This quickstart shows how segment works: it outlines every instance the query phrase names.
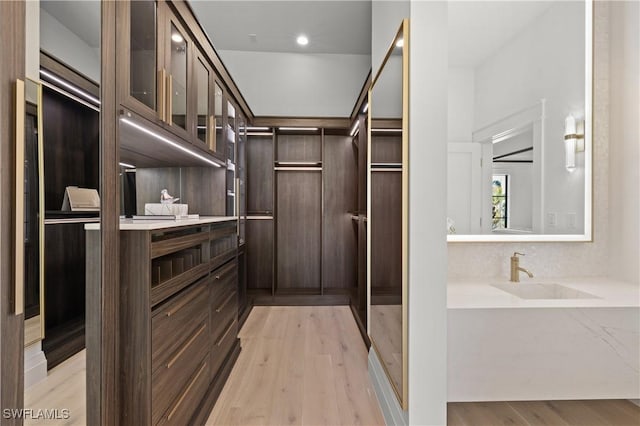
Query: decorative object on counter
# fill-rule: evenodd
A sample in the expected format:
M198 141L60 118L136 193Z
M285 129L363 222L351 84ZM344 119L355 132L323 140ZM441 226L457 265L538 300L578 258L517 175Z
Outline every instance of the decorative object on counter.
M161 204L173 204L178 201L179 201L179 198L173 197L173 196L169 194L167 189L163 189L161 192L160 201Z
M61 211L100 211L100 198L96 189L85 188L81 188L74 186L66 186Z
M175 204L153 203L146 203L144 213L146 215L154 215L161 216L165 215L184 216L188 216L188 204Z

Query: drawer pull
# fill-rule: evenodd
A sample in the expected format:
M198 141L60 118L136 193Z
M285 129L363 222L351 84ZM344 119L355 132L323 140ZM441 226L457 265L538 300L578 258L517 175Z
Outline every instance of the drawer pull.
M219 347L225 339L231 330L234 325L235 325L235 321L232 321L230 325L229 325L224 333L220 339L216 342L216 346L218 346Z
M220 313L224 308L231 300L236 294L236 293L234 290L225 300L216 310L216 313Z
M215 279L218 280L222 279L223 278L236 267L235 263L231 263L230 265L226 266L224 270L223 270L219 273L215 275Z
M186 297L178 304L172 307L172 309L168 310L166 313L166 317L170 317L192 302L197 296L199 296L201 292L203 291L199 290L192 293L191 297Z
M167 416L167 420L170 421L180 406L191 389L195 384L203 372L207 365L205 360L202 364L200 368L193 379L189 384L185 390Z
M206 328L206 324L203 324L200 328L182 347L178 352L167 364L167 369L171 368L174 365L184 352L196 339Z

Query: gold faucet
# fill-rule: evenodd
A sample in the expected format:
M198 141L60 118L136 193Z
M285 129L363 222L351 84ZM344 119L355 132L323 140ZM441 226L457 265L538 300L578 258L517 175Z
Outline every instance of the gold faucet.
M520 271L524 272L531 278L533 278L533 274L526 269L519 266L519 259L518 255L522 256L526 255L523 253L515 252L511 258L510 279L511 282L520 282L519 275Z

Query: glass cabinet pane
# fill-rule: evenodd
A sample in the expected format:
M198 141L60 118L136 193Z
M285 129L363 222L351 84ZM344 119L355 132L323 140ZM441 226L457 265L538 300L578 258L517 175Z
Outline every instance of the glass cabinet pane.
M196 63L197 95L197 138L206 143L208 142L209 128L208 130L209 121L208 123L209 107L209 71L207 67L199 57Z
M227 214L234 216L237 214L236 209L236 165L235 158L236 132L235 107L229 102L227 102L227 123L226 127L227 153Z
M214 85L214 104L215 126L215 136L212 141L210 149L215 152L223 152L223 110L223 95L222 88L216 82Z
M156 39L156 1L132 1L130 5L130 21L131 25L130 32L130 95L150 108L156 110L156 52L157 48Z
M170 68L171 82L170 86L171 92L169 95L171 98L171 115L172 123L182 128L186 129L187 104L187 53L188 47L184 34L180 32L172 22L171 27L171 33Z

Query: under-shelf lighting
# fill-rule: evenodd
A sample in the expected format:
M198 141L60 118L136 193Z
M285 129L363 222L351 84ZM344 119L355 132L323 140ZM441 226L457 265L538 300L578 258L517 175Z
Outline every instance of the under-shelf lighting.
M316 131L319 129L316 127L279 127L278 129L281 131Z
M121 121L140 131L149 135L164 143L182 151L192 156L208 163L216 167L222 167L219 164L199 154L184 147L177 143L172 141L157 133L126 118L121 118Z
M127 163L121 162L119 162L119 164L122 168L123 167L131 169L135 169L137 167L135 166Z
M371 132L377 132L384 133L382 132L391 133L401 133L402 131L402 129L384 128L372 128Z
M354 137L358 132L359 134L359 122L357 119L352 128L350 134L351 137Z
M249 126L248 128L247 126L247 131L268 131L271 129L268 127L255 127Z
M100 105L101 103L99 99L83 90L82 90L75 86L58 77L53 74L48 72L45 70L41 69L40 74L45 76L48 79L52 80L70 90L95 104Z
M367 113L369 106L368 102L366 103L365 104L362 110L362 113Z

